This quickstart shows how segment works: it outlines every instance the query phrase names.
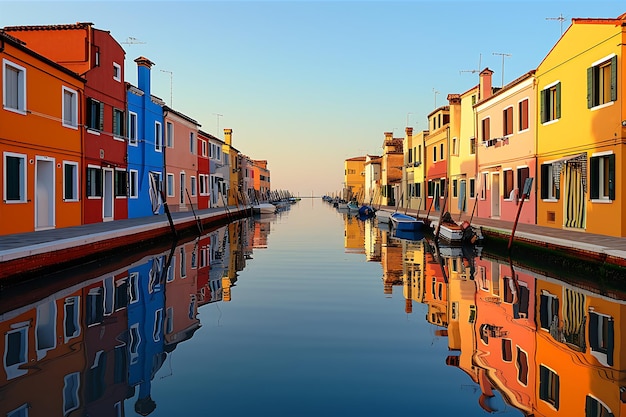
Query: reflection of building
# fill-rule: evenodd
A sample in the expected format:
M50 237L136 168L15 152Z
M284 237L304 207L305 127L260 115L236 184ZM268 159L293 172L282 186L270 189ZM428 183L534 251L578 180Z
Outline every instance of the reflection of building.
M447 307L448 294L447 281L444 268L442 269L441 259L434 246L426 242L424 269L424 303L428 306L427 317L427 321L432 324L442 327L448 327L448 316Z
M402 263L403 257L403 253L401 241L397 239L393 239L387 234L383 241L381 252L381 263L383 275L382 277L383 283L384 294L392 295L394 284L395 286L403 285L403 268Z
M271 215L269 216L260 216L254 219L254 227L252 245L253 249L263 249L267 248L267 239L271 229L271 221L275 219L275 215Z
M402 241L403 255L403 290L406 301L406 313L412 313L412 301L420 303L424 303L424 292L422 272L422 266L424 262L424 247L422 241L413 242L407 241Z
M365 252L364 243L365 238L364 233L364 222L349 214L344 214L344 244L345 252L348 253L362 254Z
M381 258L381 242L382 238L380 229L374 226L373 220L364 222L365 229L364 236L364 246L365 250L366 260L372 262L380 262Z

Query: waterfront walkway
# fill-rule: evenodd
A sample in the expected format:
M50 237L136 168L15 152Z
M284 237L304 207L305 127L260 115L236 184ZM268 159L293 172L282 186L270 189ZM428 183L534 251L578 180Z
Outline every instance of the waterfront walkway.
M174 239L174 233L167 216L164 214L152 216L104 222L71 227L0 236L0 279L20 275L31 274L50 267L89 258L100 253L131 248L139 243L161 238ZM214 208L195 211L196 217L192 211L171 213L172 223L177 234L193 231L198 234L199 228L207 229L214 225L220 225L249 214L243 207L232 206L225 208Z
M524 242L536 245L559 250L599 261L626 267L626 238L614 237L602 235L592 234L572 229L562 229L518 223L514 234L513 249L517 242ZM512 232L514 223L507 221L474 217L470 219L470 215L464 215L459 219L458 214L453 216L455 221L469 221L473 226L481 229L483 235L487 238L491 236L507 239L505 245L507 245ZM428 217L435 228L439 220L439 213L431 212ZM417 215L422 218L426 218L426 212L409 209L405 213L412 215ZM383 206L382 208L394 212L396 208ZM398 211L404 213L406 209L398 209Z

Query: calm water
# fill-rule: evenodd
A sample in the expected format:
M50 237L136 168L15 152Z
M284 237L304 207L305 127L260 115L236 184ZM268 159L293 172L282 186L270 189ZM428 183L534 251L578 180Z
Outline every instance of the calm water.
M453 248L436 248L425 241L398 240L374 221L361 221L342 213L320 199L303 199L289 210L267 218L248 219L210 232L201 238L110 261L48 276L33 284L0 292L0 323L3 366L0 370L0 416L243 416L256 415L287 416L483 416L494 413L504 416L597 415L604 409L617 417L624 406L619 391L625 384L620 317L625 314L623 292L571 282L569 275L548 278L536 269L493 258L485 251L471 260Z

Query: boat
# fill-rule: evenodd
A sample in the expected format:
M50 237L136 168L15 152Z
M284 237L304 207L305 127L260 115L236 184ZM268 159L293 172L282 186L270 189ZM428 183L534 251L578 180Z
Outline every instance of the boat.
M362 205L364 206L359 207L358 212L360 217L365 218L370 218L374 216L375 214L375 210L371 207L366 205Z
M352 211L358 211L359 209L359 205L356 201L352 200L347 203L347 208Z
M274 213L277 211L277 207L273 204L269 203L257 203L252 206L252 209L253 213L258 214L267 214Z
M390 218L393 213L393 212L386 210L382 209L378 209L380 210L376 210L375 215L379 223L390 223L391 219Z
M395 212L390 217L393 227L397 230L414 231L418 231L424 229L424 221L415 217L401 213Z
M453 221L449 213L445 213L440 223L438 237L448 243L465 244L474 244L482 240L482 235L471 226L469 222L465 221L459 224Z

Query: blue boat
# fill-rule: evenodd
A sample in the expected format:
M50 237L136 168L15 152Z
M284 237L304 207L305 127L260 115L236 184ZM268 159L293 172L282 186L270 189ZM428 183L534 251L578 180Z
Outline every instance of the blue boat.
M411 231L420 231L424 229L424 221L408 215L396 212L391 214L390 218L394 229L396 230Z
M375 210L371 207L366 205L362 205L358 210L359 215L360 217L369 218L374 216L375 214Z

